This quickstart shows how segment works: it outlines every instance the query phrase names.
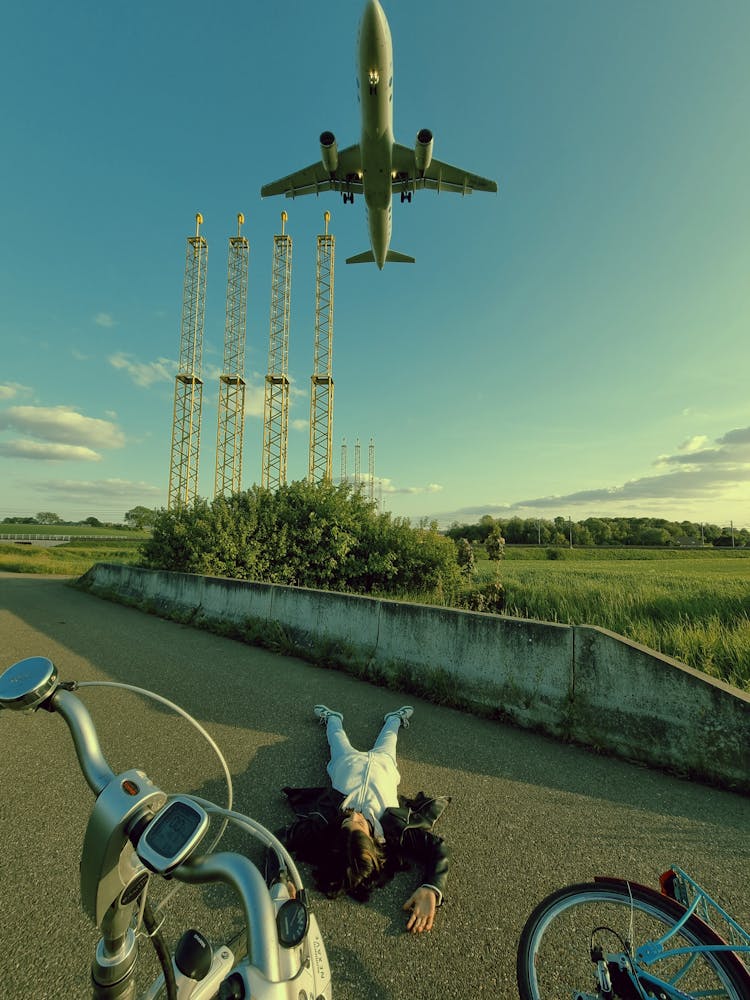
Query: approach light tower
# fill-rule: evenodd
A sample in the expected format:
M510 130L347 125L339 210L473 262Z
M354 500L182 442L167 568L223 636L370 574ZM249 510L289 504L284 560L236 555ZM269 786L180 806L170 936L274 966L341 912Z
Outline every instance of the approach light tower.
M348 482L347 460L347 448L346 437L342 438L341 451L340 480L342 484Z
M279 489L286 481L289 402L288 351L291 280L292 246L291 237L283 232L288 217L285 211L281 213L282 233L274 236L268 371L265 382L264 429L261 486L272 489Z
M201 373L208 249L206 240L200 234L200 226L203 221L202 214L196 213L196 235L187 238L178 374L175 379L175 387L168 499L167 505L169 509L187 505L198 496L198 473L202 395Z
M244 377L247 310L247 299L249 256L249 242L240 232L245 216L238 212L237 235L229 238L224 353L223 369L219 379L219 395L214 496L228 496L241 490L246 381Z
M359 438L356 438L355 442L354 459L354 484L356 490L360 490L362 485L361 480L361 448Z
M308 478L311 483L332 480L332 443L334 384L332 374L335 238L327 232L331 214L327 210L324 214L325 233L317 237L316 299L313 373L311 377L310 433Z

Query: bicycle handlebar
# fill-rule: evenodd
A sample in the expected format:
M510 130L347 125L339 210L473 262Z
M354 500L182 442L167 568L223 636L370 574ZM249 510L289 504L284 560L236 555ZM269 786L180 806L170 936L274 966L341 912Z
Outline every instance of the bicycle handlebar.
M60 687L50 697L48 705L43 705L47 710L59 713L65 721L70 731L82 773L92 791L97 797L115 777L104 756L93 721L85 705L73 692Z

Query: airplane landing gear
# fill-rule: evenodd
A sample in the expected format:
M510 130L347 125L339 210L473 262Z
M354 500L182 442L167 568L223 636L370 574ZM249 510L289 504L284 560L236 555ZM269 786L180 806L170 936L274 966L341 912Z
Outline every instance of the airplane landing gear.
M343 204L348 204L346 203L353 204L354 202L354 192L348 192L344 191L342 194Z
M401 203L407 202L411 203L412 199L412 192L402 191L400 195Z

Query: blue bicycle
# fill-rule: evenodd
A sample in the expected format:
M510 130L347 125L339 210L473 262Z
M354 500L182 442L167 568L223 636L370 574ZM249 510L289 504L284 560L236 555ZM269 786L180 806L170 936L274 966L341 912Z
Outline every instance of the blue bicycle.
M750 1000L750 972L740 956L750 954L750 936L704 889L677 866L660 877L661 892L622 879L598 878L592 883L572 885L552 893L537 906L524 925L517 954L517 980L521 1000L692 1000L715 997L730 1000Z

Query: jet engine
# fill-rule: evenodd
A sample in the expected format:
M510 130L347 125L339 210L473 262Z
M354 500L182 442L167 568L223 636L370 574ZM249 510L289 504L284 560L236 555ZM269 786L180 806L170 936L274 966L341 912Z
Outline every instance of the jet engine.
M415 147L415 164L418 172L423 175L431 163L433 147L433 133L428 129L421 129L417 135Z
M324 131L320 136L321 157L323 165L329 175L335 175L338 165L338 155L336 139L333 133L329 131Z

